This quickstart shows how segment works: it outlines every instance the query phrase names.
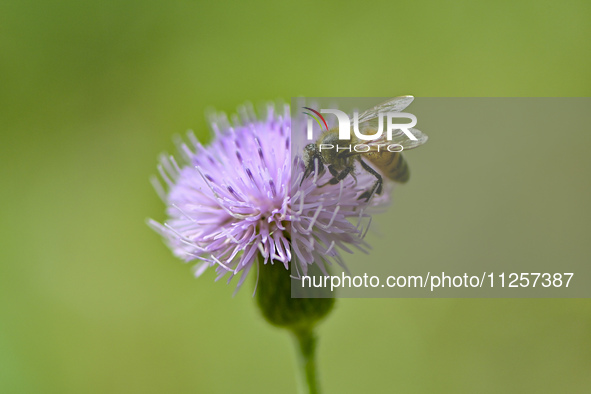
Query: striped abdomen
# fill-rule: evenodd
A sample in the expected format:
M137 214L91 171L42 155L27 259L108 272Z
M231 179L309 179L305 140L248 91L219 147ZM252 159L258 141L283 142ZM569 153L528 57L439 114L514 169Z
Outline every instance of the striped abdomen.
M390 179L397 182L404 183L408 181L410 176L410 173L408 165L401 153L395 152L368 152L365 157L385 176Z

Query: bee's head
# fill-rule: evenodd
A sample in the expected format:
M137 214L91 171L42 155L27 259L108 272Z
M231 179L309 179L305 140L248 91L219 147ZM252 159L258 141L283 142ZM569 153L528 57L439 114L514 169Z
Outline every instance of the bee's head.
M304 149L303 160L306 167L308 167L313 159L313 158L317 156L317 148L316 144L312 143L306 145Z
M302 181L311 174L314 170L316 164L315 161L316 160L319 172L321 173L324 171L324 167L323 158L320 156L317 145L312 143L305 146L304 150L303 159L305 166L304 177L303 175Z

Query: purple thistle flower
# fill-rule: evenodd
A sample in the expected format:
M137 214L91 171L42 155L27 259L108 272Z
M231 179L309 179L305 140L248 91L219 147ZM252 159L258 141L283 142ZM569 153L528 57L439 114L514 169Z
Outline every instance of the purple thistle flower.
M175 255L186 261L198 260L194 275L199 276L209 267L215 267L219 279L228 274L228 283L237 273L242 272L238 287L242 284L255 262L282 263L287 270L294 261L295 272L304 276L311 264L317 264L326 274L326 266L335 262L344 267L339 251L352 252L352 247L366 252L368 246L363 239L371 220L366 208L387 204L389 200L388 188L367 202L358 197L373 186L375 178L363 171L357 171L355 177L349 176L335 185L325 184L332 176L327 171L320 174L316 171L302 181L305 170L302 157L305 127L298 125L298 132L292 134L289 106L284 106L283 113L277 113L271 104L264 119L257 118L252 109L246 106L240 109L240 118L234 117L231 125L223 113L210 119L215 134L211 143L206 147L202 146L192 133L188 134L189 144L179 141L177 145L184 162L180 166L174 157L162 155L158 171L167 186L166 192L158 180L154 179L154 186L167 205L168 220L162 224L150 219L148 224L163 236Z

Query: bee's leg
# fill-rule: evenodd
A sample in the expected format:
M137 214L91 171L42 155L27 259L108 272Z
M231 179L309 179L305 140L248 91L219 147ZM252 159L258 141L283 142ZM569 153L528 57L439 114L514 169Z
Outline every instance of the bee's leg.
M318 187L322 187L328 184L334 185L346 178L346 176L352 172L354 168L353 166L349 166L345 167L345 169L339 173L338 171L331 166L327 166L329 170L333 176L329 181L324 184Z
M328 168L329 171L333 177L337 177L338 173L338 171L331 165L329 165Z
M382 193L382 188L383 180L380 174L375 171L372 167L366 164L363 160L359 160L359 161L364 169L376 178L376 182L373 187L369 190L363 193L358 199L365 199L367 203L373 195L375 191L378 195Z
M318 161L318 171L319 175L323 173L324 171L324 164L322 160L320 155L319 155L314 159Z
M316 167L316 161L318 164L318 170L319 174L322 174L324 170L324 164L320 156L319 155L315 155L310 162L306 168L301 182L300 185L304 182L302 181L307 178L311 173L315 171Z
M346 178L347 175L353 171L354 167L352 166L346 166L344 170L339 173L333 178L327 183L334 185Z

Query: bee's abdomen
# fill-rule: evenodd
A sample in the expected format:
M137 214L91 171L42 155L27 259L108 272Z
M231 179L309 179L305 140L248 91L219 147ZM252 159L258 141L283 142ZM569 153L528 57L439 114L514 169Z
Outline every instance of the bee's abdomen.
M368 158L380 171L383 175L392 180L400 183L404 183L408 181L410 176L410 171L407 163L401 153L385 153L373 154L369 155Z

